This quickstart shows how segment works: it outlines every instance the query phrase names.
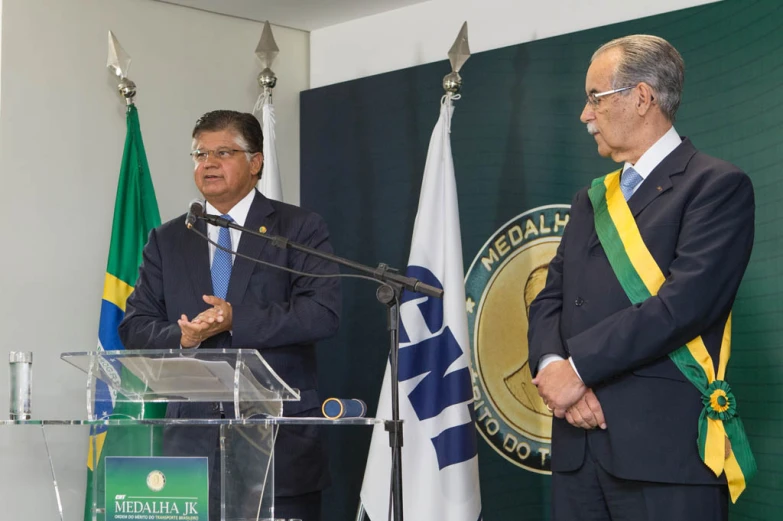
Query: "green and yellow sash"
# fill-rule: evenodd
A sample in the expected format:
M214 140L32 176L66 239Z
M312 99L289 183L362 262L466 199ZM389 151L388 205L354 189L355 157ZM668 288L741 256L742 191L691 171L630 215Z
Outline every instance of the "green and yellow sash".
M736 411L736 400L724 378L730 355L731 335L731 315L729 315L725 328L720 350L717 376L712 358L700 336L668 355L686 377L702 394L703 409L699 418L698 438L697 443L700 456L706 465L718 476L725 471L732 502L736 501L757 469L742 423ZM645 245L634 218L620 189L620 169L593 181L588 193L594 210L597 234L615 274L631 302L636 305L656 294L665 280L665 276Z

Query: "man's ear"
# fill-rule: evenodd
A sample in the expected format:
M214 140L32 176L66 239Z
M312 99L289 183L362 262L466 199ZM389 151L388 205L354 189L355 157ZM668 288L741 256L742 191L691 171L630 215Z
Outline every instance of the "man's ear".
M638 84L635 95L636 95L636 107L637 113L641 116L646 115L653 105L657 104L654 91L646 82L642 82Z
M264 161L263 154L259 152L253 155L250 162L251 172L259 179L261 178Z

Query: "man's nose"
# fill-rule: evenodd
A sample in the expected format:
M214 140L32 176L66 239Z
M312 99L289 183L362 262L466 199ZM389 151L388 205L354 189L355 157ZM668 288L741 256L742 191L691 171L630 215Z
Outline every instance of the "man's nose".
M580 121L585 124L594 119L595 115L592 107L589 103L585 103L585 106L580 116Z

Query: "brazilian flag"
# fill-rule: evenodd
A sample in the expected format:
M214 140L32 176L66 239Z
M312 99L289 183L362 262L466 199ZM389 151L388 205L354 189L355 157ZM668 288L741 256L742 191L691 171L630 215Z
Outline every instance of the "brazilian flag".
M143 249L150 231L161 224L160 216L142 138L136 105L130 104L127 109L126 118L127 131L115 203L111 240L105 277L99 324L99 350L111 351L124 349L117 332L118 327L125 313L126 301L136 282ZM93 499L99 509L104 507L104 458L108 455L160 455L160 432L150 432L151 426L111 427L92 427L87 462L88 472L84 520L92 521ZM104 418L162 418L165 413L165 404L124 402L121 397L113 396L107 385L100 381L96 388L94 405L96 416ZM118 363L106 368L127 385L132 385L133 376ZM101 513L97 519L105 519Z

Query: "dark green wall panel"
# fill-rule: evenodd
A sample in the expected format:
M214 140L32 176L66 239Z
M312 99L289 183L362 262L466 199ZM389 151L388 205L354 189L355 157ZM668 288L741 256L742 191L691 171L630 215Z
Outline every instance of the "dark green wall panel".
M604 41L632 33L651 33L667 38L681 51L686 63L685 93L676 128L704 151L733 162L748 172L756 188L757 226L754 253L735 306L734 346L728 379L735 390L760 471L737 505L732 506L732 521L783 519L783 502L783 245L781 227L783 192L783 2L728 0L718 3L476 54L463 67L464 88L452 121L452 141L459 196L465 267L497 228L522 211L548 204L569 204L572 195L592 179L613 169L614 164L597 156L594 142L578 119L584 101L584 75L592 52ZM441 78L450 69L445 61L303 92L301 100L302 205L320 212L330 225L337 253L371 264L383 261L401 268L405 266L429 137L438 114ZM319 348L321 385L326 395L361 397L375 408L387 352L384 310L374 301L374 288L368 283L346 280L343 320L339 335ZM479 438L484 519L491 521L548 519L549 478L510 465ZM327 493L326 520L350 520L355 512L370 432L357 429L329 429L334 485Z

